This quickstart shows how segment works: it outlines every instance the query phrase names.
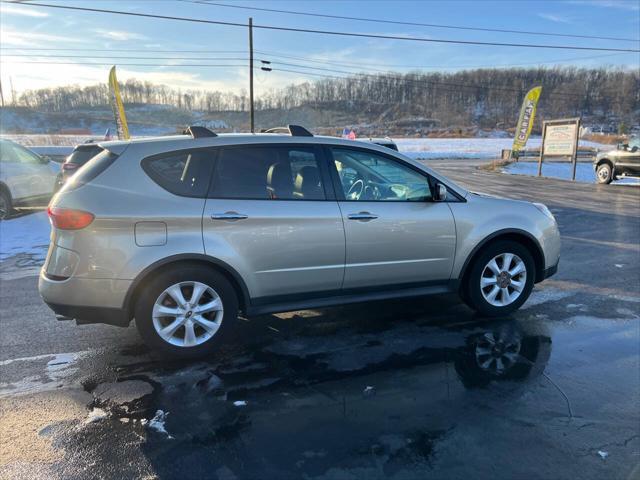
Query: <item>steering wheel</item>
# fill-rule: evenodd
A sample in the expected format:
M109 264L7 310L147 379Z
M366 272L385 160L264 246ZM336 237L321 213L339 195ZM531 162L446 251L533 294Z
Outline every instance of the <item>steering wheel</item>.
M349 200L359 200L364 190L364 182L362 179L358 179L351 185L345 197Z

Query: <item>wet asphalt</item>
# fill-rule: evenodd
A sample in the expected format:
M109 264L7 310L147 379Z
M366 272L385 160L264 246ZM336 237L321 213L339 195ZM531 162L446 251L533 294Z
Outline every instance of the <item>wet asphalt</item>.
M473 190L546 203L557 217L564 240L559 274L536 287L530 300L512 317L488 321L477 317L452 295L262 316L243 321L224 349L208 360L186 362L166 361L144 347L135 330L96 325L78 326L57 320L37 296L36 277L3 277L0 289L0 478L56 478L378 479L468 478L551 479L639 479L640 471L640 188L620 185L598 186L477 171L475 162L429 163Z

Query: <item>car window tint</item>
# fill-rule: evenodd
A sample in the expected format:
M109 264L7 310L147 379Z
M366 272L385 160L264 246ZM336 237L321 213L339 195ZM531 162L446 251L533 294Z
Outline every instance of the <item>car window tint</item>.
M256 147L229 148L222 151L218 160L210 197L217 198L259 199L268 200L325 200L325 194L321 178L319 161L313 148L280 146L262 146Z
M349 201L425 201L431 199L431 192L428 177L399 162L373 152L341 148L331 148L333 158L340 180L345 199Z
M214 159L214 152L210 150L195 150L191 151L182 151L150 157L143 160L142 166L151 179L163 188L177 195L193 197L205 197L209 183Z

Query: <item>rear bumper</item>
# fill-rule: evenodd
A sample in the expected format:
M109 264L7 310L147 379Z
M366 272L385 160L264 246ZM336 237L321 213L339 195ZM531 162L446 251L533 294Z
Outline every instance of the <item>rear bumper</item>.
M132 282L127 280L92 279L73 277L66 279L51 278L41 272L38 286L39 292L46 304L58 315L67 319L75 319L79 324L96 323L103 323L120 326L127 326L130 321L124 307L124 300Z
M100 323L123 327L128 327L130 320L123 309L80 306L55 304L46 302L49 307L55 313L59 320L75 320L77 324L91 324Z

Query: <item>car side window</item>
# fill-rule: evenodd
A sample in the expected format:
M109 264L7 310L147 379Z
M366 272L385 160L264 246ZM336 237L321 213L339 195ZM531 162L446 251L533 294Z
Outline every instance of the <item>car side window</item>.
M32 152L18 145L14 145L13 148L14 154L17 159L18 163L29 164L39 164L43 162L40 157Z
M251 146L236 148L235 147L223 149L217 162L209 198L228 198L266 200L322 200L326 198L320 170L320 161L313 147L281 146Z
M142 162L142 168L153 181L166 190L177 195L184 196L205 198L209 184L214 161L215 151L209 149L179 151L145 158Z
M431 192L428 177L399 162L374 152L344 148L332 147L331 150L345 200L350 201L427 201L431 199Z
M15 162L18 160L14 158L13 149L10 143L4 141L0 141L0 162L7 163Z

